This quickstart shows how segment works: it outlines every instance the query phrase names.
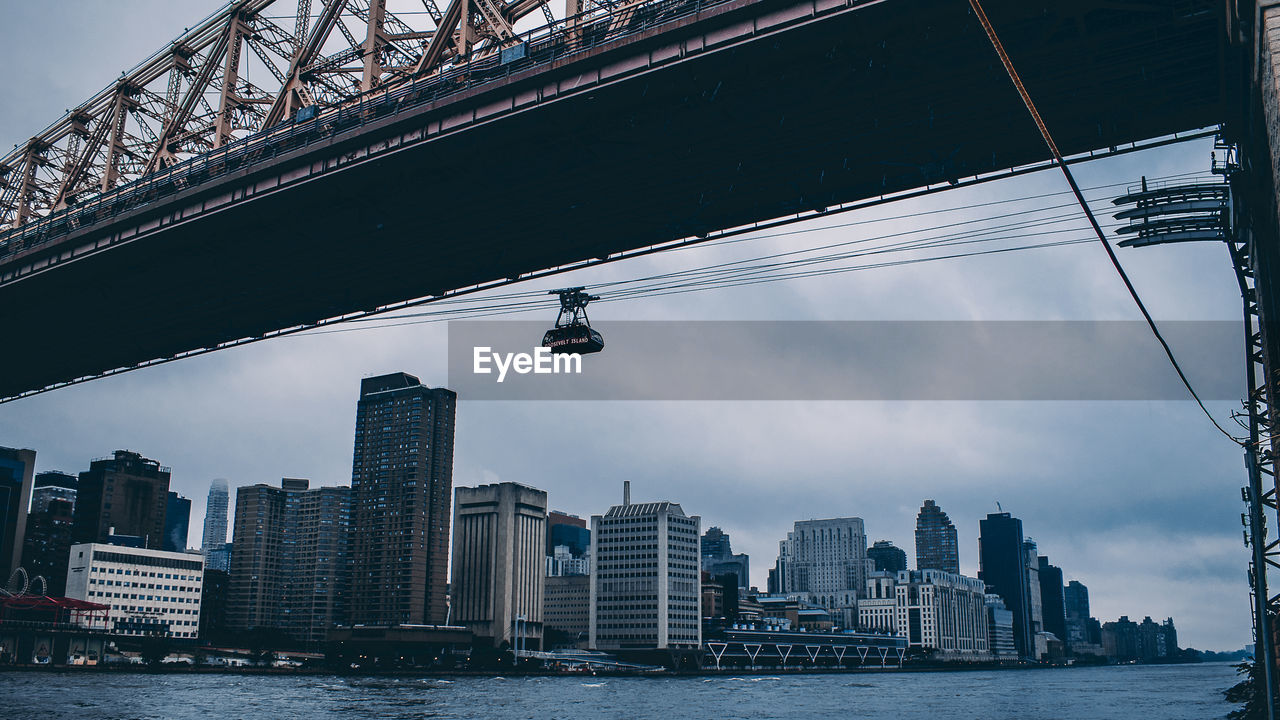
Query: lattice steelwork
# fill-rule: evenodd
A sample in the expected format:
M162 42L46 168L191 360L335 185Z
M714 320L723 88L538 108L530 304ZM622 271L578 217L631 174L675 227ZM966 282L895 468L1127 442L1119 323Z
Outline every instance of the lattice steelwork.
M236 0L201 22L0 160L0 232L87 200L120 185L295 117L303 107L341 105L369 92L434 75L507 51L518 53L525 39L518 34L546 23L546 32L572 33L608 15L610 31L629 23L641 2L570 0L555 9L542 0L452 0L442 11L434 0Z

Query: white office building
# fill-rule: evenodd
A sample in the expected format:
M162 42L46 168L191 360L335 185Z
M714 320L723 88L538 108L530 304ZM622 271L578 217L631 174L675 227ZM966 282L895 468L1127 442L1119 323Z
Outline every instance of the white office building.
M623 505L613 506L605 515L592 517L589 647L605 650L701 648L700 517L686 516L680 505L672 502L630 503L629 484L625 485Z
M938 659L963 660L990 660L988 617L984 584L981 580L939 570L927 569L922 571L904 571L899 573L896 587L897 603L896 632L908 638L908 646L935 651Z
M570 547L565 545L558 545L554 548L553 555L546 556L546 577L554 577L584 575L590 575L590 554L589 550L580 556L573 555Z
M172 552L94 543L84 543L71 546L66 588L67 597L109 605L108 629L116 634L140 636L162 635L166 637L192 639L198 637L204 564L199 554Z

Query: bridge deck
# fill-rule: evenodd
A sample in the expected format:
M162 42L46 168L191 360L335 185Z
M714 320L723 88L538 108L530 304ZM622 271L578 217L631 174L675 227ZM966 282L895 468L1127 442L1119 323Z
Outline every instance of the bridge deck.
M371 105L287 144L283 142L189 186L169 188L72 226L34 226L0 258L0 321L11 344L0 373L0 397L342 314L704 232L1043 160L1047 152L980 29L963 1L729 0L607 42L413 103L402 102L384 116ZM1065 154L1080 152L1212 125L1223 120L1221 3L1195 0L1138 3L990 1L989 13Z

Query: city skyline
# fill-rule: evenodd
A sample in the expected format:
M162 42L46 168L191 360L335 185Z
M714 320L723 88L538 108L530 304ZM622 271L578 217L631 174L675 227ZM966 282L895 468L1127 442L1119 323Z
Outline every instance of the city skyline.
M647 497L677 497L734 537L735 550L758 557L751 582L760 587L778 540L795 519L854 514L867 520L870 539L891 539L912 557L913 518L922 498L935 498L958 526L961 573L976 576L978 522L998 502L1024 520L1046 555L1090 587L1097 617L1175 616L1186 645L1226 649L1242 646L1251 638L1238 488L1245 482L1238 448L1215 436L1192 403L467 403L459 406L455 486L515 480L547 489L553 505L586 518L611 504L617 480L632 479ZM225 476L233 487L307 476L319 487L349 481L353 386L360 377L404 369L433 387L446 384L443 323L283 339L148 369L15 402L0 409L0 444L38 449L37 470L85 471L89 460L128 447L174 467L172 490L192 499L192 525L201 522L209 480ZM603 325L614 319L1133 319L1135 312L1097 247L1084 245L1007 256L883 269L824 279L592 306L592 320ZM0 108L0 134L15 143L94 92L153 49L130 42L102 45L102 34L131 38L128 28L141 20L168 38L220 2L175 5L151 1L116 10L87 3L68 7L72 21L43 53L24 32L36 8L14 8L14 21L0 29L0 56L14 71L13 101ZM1119 254L1157 319L1239 320L1240 297L1222 248L1204 245ZM1140 177L1205 170L1212 143L1205 141L1078 166L1083 187L1117 186L1088 193L1102 204ZM1060 177L1043 173L858 213L849 219L887 218L1065 190ZM680 252L550 279L546 288L680 270L695 255L698 263L733 261L733 248L750 246L753 253L794 248L794 237ZM1224 592L1223 606L1207 609L1195 599L1204 586ZM561 447L565 416L580 429L572 454ZM884 233L908 231L928 223L907 217L881 226ZM808 237L815 244L847 240L849 231L829 230ZM69 73L91 54L99 75ZM1236 404L1209 403L1220 419ZM946 216L963 219L991 213L989 208ZM518 316L551 323L554 311ZM128 421L108 420L102 408L116 408ZM608 351L587 360L609 363Z
M1089 578L1088 572L1075 572L1075 568L1059 569L1055 568L1063 580L1064 588L1069 582L1082 583L1093 588L1092 592L1105 596L1108 588L1099 586L1094 587L1091 582L1083 582ZM887 537L889 542L904 550L915 549L914 531L907 536L909 542L902 543L897 537L890 537L883 533L867 531L864 537L866 550L871 550L874 539ZM768 570L767 563L758 561L757 568L751 579L749 586L754 586L759 588L761 592L766 591ZM227 505L229 526L235 517L238 504L235 500L238 496L235 489L246 489L252 486L262 486L264 482L257 482L230 486L232 490L232 498ZM1118 614L1094 613L1102 617L1121 617L1129 615L1138 616L1149 615L1159 617L1165 614L1161 612L1154 612L1148 613L1145 609L1140 607L1125 613ZM972 572L962 560L960 575L971 577L979 577L978 562L979 551L975 549L973 553L974 559ZM841 515L832 517L811 517L791 522L801 524L820 523L826 521L849 519ZM583 508L575 508L566 511L565 508L572 508L571 503L560 503L556 505L557 513L566 512L571 516L577 515L579 520L583 518ZM453 583L453 533L450 531L448 540L449 548L449 559L447 575ZM330 484L310 484L311 490L320 490L326 488L350 488L351 484L349 480L347 483L337 482ZM193 506L189 520L189 526L204 527L204 518L197 519ZM193 532L191 536L192 541L188 545L188 551L199 551L199 554L204 555L203 543L198 547L194 544L195 536ZM1034 553L1038 543L1028 534L1023 544ZM913 513L911 518L913 529L917 519L918 507L908 507L909 503L903 507ZM36 474L55 471L40 469L39 456L37 451L36 460ZM733 527L733 522L726 520L717 520L718 524L727 527ZM225 478L214 478L210 483L209 490L217 483L225 482ZM539 492L545 492L548 496L548 508L552 502L560 502L551 500L551 493L540 488ZM469 491L477 488L454 484L459 488ZM960 537L959 545L963 548L964 542L963 533L958 533ZM1220 649L1216 646L1206 646L1200 649ZM913 552L905 552L909 559L914 557ZM974 542L978 544L978 533L975 533ZM585 517L590 517L591 511L587 509ZM786 531L783 536L784 541L786 536L792 534ZM758 575L764 575L759 582L756 579ZM290 478L285 478L283 482L290 483ZM979 524L979 519L974 518L974 524ZM966 556L962 550L960 554L962 559ZM134 451L121 451L134 455ZM851 518L862 522L863 518ZM1041 556L1039 560L1044 561L1045 557ZM306 483L310 481L304 480L299 482ZM955 528L955 520L953 519L952 523ZM397 376L402 373L392 373ZM1015 520L1021 519L1015 515ZM876 518L881 521L886 518ZM231 541L226 544L231 546ZM712 527L709 523L706 527ZM275 482L279 482L278 478Z

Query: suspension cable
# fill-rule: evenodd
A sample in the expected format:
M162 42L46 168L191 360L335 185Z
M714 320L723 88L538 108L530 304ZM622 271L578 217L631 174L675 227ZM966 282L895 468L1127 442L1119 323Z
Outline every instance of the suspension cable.
M1171 348L1161 333L1120 262L1084 197L1061 153L988 18L979 0L968 0L970 5L1032 118L1052 155L1054 163L1061 169L1075 197L1107 254L1110 261L1151 330L1183 384L1205 415L1219 432L1236 444L1247 445L1223 428L1207 409L1176 359Z

